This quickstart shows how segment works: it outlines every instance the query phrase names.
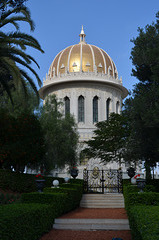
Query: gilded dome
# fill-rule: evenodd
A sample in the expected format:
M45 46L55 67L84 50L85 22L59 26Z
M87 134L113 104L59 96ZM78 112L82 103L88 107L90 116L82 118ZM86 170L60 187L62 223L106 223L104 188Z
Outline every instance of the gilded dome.
M115 79L118 78L118 73L116 67L114 63L110 57L105 51L98 47L90 44L85 43L85 35L86 37L82 26L82 29L80 35L80 42L77 44L68 47L63 50L59 53L57 54L50 67L49 72L49 77L53 77L61 75L66 73L77 72L97 72L105 74L108 74L115 78Z

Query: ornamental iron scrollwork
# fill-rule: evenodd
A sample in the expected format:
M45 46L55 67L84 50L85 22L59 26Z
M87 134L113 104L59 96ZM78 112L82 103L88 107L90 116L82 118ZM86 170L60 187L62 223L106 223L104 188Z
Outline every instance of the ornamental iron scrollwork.
M99 170L99 168L95 166L93 170L87 170L85 169L83 173L84 185L84 192L91 193L122 193L122 171L118 170Z

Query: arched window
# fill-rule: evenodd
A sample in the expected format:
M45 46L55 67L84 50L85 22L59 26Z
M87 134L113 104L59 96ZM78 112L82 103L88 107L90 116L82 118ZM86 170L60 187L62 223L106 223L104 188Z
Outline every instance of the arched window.
M96 95L93 99L93 123L98 122L98 98Z
M109 97L106 102L106 119L108 120L110 112L110 103L111 99Z
M65 115L68 114L70 114L70 99L67 97L64 98L65 104Z
M84 122L84 97L83 96L79 96L78 101L78 122Z
M119 101L117 101L116 106L116 113L119 114L119 108L120 104L119 106Z

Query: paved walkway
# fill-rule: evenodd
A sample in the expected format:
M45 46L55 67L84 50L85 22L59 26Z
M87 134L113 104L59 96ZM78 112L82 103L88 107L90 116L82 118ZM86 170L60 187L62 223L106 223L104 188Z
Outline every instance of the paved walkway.
M49 232L49 233L44 235L40 240L112 240L112 238L120 238L124 240L132 240L130 231L128 230L115 231L113 230L101 230L93 231L63 230L58 230L54 229ZM62 216L58 219L127 219L127 215L125 209L123 208L112 209L112 208L107 209L107 208L102 209L92 208L79 208Z

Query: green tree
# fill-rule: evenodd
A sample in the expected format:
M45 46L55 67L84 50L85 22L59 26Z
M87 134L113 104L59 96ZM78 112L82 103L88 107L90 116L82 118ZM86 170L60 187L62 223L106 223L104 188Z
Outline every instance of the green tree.
M1 0L0 5L0 10L1 8L4 12L7 7L7 5L11 6L12 7L19 7L23 6L23 4L28 0Z
M43 165L43 157L45 153L44 137L41 126L39 121L35 115L27 113L23 113L16 118L7 113L1 110L0 115L1 113L0 124L1 125L0 132L0 164L1 168L12 169L13 167L15 171L20 172L24 171L25 166L32 167L37 167Z
M24 90L22 86L18 86L20 87L17 89L11 89L11 93L14 104L12 104L12 103L6 92L5 92L1 95L0 96L0 107L1 109L5 109L8 113L16 118L23 113L28 113L33 114L39 110L39 102L34 91L33 90L30 86L31 85L27 84L27 98L24 92Z
M92 139L86 142L87 146L83 151L90 159L92 157L101 159L102 162L106 164L113 161L118 162L120 166L121 165L121 161L123 157L125 149L126 140L128 135L128 131L126 123L126 119L121 115L113 113L111 113L109 119L105 121L99 122L96 125L96 130L94 131L94 135Z
M26 83L28 82L31 86L39 98L38 90L33 80L25 69L29 70L33 74L37 80L40 87L41 85L41 81L38 75L35 70L31 67L31 63L35 63L39 69L39 66L35 59L26 53L26 48L29 47L36 49L43 52L37 40L30 35L23 33L19 31L19 22L24 22L28 23L32 31L34 30L34 24L31 18L29 10L23 5L19 6L15 5L15 7L10 7L10 3L7 3L7 9L3 12L1 8L0 23L0 88L6 91L11 99L11 95L9 82L11 79L15 87L20 85L24 88L24 93L27 94L27 90ZM3 27L9 26L7 25L13 25L17 31L7 33L3 31Z
M135 44L131 52L131 57L134 68L132 71L132 75L136 77L140 81L135 86L132 97L125 101L125 105L126 115L129 117L130 121L129 121L131 129L131 139L138 144L137 148L132 144L129 145L131 151L140 159L145 161L145 167L147 171L147 177L150 177L150 167L154 167L159 160L159 142L158 138L159 130L159 101L158 103L159 95L159 34L159 13L156 14L157 19L156 22L146 26L144 29L140 28L138 29L139 35L131 41Z
M61 113L60 108L61 110L62 104L62 103L57 101L56 97L54 95L49 97L45 100L45 104L42 109L40 119L44 134L45 134L45 143L47 148L47 152L45 162L45 168L48 172L56 167L64 168L66 164L70 166L77 162L77 149L78 137L76 125L73 117L69 114L64 117Z

